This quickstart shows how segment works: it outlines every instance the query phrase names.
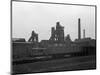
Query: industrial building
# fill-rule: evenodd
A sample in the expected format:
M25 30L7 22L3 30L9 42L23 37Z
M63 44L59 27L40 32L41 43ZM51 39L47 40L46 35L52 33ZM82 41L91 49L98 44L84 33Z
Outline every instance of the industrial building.
M12 42L13 58L15 59L24 58L38 56L57 55L71 54L83 52L83 55L85 50L85 54L90 53L90 54L94 54L96 53L95 49L96 51L96 41L95 39L87 38L86 39L85 32L85 28L83 31L83 39L81 36L81 20L79 17L78 22L78 38L74 41L71 40L70 35L69 33L67 36L68 37L65 37L64 32L64 27L59 23L61 22L56 22L56 28L54 27L51 28L51 35L49 39L50 40L41 40L39 43L38 38L38 34L33 30L31 35L28 41L24 41L26 40L22 38L20 40L20 38L15 41L14 38Z

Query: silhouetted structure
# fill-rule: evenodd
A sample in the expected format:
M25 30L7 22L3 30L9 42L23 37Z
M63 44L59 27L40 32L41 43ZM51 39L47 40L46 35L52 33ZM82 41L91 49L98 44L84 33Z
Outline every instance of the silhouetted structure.
M83 38L85 38L85 28L83 31Z
M38 34L33 31L32 32L31 36L28 41L31 42L38 42Z
M54 42L55 41L58 43L63 43L64 41L64 27L59 24L61 23L57 22L56 25L56 29L53 27L52 27L50 40Z
M78 22L78 39L81 39L81 22L79 21L81 21L79 17Z

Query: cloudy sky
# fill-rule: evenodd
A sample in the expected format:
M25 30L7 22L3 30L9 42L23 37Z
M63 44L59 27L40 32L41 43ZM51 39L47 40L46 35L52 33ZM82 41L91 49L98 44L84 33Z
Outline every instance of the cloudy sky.
M31 35L32 30L34 30L37 34L38 32L39 37L39 41L41 40L48 39L50 38L51 32L51 27L55 27L56 26L56 22L58 22L58 20L63 27L64 25L64 31L66 37L69 33L72 40L76 40L74 39L78 38L78 18L82 19L81 20L81 35L83 38L83 29L85 29L86 33L86 37L96 38L95 37L95 7L85 6L68 5L54 4L35 3L19 2L12 2L12 37L15 38L25 38L27 41Z

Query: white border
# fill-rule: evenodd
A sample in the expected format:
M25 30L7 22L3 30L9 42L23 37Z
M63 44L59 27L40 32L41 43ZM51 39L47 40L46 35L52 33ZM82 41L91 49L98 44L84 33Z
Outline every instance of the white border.
M0 75L10 75L10 0L0 0ZM89 75L99 75L100 71L100 63L99 65L100 61L100 50L99 52L100 48L99 46L100 44L100 33L99 35L100 29L99 30L100 26L100 20L99 22L100 18L100 13L99 15L100 11L100 2L99 2L100 0L37 0L39 1L50 2L65 3L81 4L93 5L97 5L97 14L98 12L97 17L97 34L98 32L97 36L98 34L97 39L97 70L89 70L79 71L75 71L59 72L47 73L43 73L33 74L36 75L67 75L65 74L70 75L86 75L84 74ZM29 75L28 73L27 75Z

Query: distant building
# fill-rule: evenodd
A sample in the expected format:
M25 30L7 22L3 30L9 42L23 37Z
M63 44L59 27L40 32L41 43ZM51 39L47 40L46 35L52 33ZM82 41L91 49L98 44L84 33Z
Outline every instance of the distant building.
M12 38L12 42L25 42L27 41L23 38Z
M72 41L69 34L65 37L65 44L68 46L70 46Z
M70 35L69 34L65 37L65 41L71 41Z
M33 31L32 30L31 36L28 41L29 42L34 42L32 43L37 42L38 42L38 34Z
M49 40L53 42L59 43L63 43L64 41L64 27L60 25L60 22L57 22L56 25L56 29L53 27L52 26L51 32L51 36Z

